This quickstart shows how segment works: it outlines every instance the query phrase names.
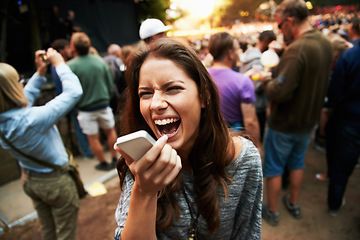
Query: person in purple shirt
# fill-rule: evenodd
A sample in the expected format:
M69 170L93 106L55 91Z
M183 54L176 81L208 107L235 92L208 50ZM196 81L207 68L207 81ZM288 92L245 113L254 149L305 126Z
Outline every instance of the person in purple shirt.
M232 69L235 65L238 58L239 42L229 34L224 32L214 34L210 39L209 44L209 50L214 59L212 67L208 68L208 71L216 83L220 97L220 106L223 116L229 127L233 130L238 130L244 128L258 148L260 148L260 133L258 120L256 115L255 102L255 93L254 86L250 78L237 72Z

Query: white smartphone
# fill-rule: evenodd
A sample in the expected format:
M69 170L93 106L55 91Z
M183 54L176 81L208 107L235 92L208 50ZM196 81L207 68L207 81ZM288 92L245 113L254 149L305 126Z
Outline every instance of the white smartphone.
M156 142L151 135L144 130L141 130L136 132L122 136L118 138L116 144L119 148L136 161L142 158L142 157L153 145Z

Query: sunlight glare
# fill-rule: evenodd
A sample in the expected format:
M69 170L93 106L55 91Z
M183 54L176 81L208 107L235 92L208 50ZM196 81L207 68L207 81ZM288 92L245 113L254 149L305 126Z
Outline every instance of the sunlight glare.
M176 4L180 8L188 12L190 15L195 16L198 18L205 18L212 14L214 10L215 2L215 0L171 0L172 3Z

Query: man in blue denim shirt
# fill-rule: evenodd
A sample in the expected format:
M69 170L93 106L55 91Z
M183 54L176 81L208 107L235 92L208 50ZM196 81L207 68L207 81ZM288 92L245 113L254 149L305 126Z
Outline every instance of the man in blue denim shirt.
M37 70L23 90L18 82L19 76L13 67L5 63L0 63L0 131L13 146L22 152L43 161L62 166L68 165L68 156L58 130L55 123L73 107L82 95L82 90L79 80L65 63L61 55L51 47L47 52L40 50L35 53L35 59ZM76 229L79 204L79 199L74 181L66 170L55 170L38 164L18 153L0 139L1 146L9 151L19 162L22 169L23 185L24 191L32 200L42 225L43 239L47 240L60 239L76 239ZM46 81L45 75L48 64L42 61L41 55L46 53L51 64L56 68L62 84L63 92L43 106L32 106L43 85Z

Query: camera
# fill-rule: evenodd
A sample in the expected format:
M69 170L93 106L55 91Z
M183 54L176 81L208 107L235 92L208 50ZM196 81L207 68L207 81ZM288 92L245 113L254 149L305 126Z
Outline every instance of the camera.
M48 62L49 62L48 56L46 54L42 54L41 57L43 62L47 63Z

